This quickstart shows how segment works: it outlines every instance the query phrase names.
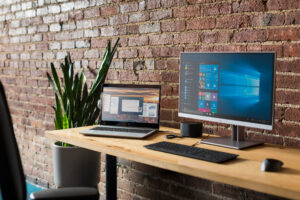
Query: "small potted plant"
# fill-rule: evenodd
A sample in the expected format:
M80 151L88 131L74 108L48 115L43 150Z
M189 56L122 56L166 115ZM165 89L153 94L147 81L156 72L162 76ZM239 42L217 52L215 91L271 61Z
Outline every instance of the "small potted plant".
M56 129L64 129L92 125L94 125L99 118L100 110L97 105L101 94L103 85L109 68L116 50L119 39L119 37L111 50L111 44L109 40L103 59L101 67L89 91L88 88L83 67L80 74L74 72L74 64L71 60L70 54L67 55L64 60L64 64L61 64L61 69L63 73L62 81L61 81L52 62L51 67L52 78L48 72L47 76L55 95L56 104L53 108L55 112L55 117L54 121ZM54 183L58 187L87 186L96 186L99 180L100 164L100 154L96 152L68 144L63 142L58 141L53 144Z

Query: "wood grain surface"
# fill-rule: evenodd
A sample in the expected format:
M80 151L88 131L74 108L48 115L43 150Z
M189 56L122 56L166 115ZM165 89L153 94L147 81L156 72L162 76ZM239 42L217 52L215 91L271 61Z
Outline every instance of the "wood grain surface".
M267 144L243 150L237 150L197 143L197 147L221 151L230 153L239 154L238 159L221 164L217 164L208 162L161 152L146 149L142 146L161 141L165 141L188 145L193 145L202 138L177 138L169 140L165 139L165 134L175 133L179 134L180 130L164 127L160 128L161 132L155 134L145 139L132 139L104 137L86 136L82 135L78 132L91 127L80 127L82 128L48 131L46 133L46 137L51 139L65 142L85 148L122 158L185 174L211 180L253 190L278 196L294 199L300 199L300 149L290 148L285 148L281 146ZM279 172L264 172L260 171L261 162L266 158L273 158L278 159L284 162L283 169ZM203 137L208 137L205 133Z

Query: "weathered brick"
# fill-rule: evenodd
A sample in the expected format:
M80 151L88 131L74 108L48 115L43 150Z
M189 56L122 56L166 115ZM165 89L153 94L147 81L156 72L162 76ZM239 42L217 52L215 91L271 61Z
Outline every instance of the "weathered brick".
M146 33L159 32L160 30L160 24L158 23L153 23L149 24L143 24L139 26L139 32L142 33Z
M204 5L202 7L202 15L205 16L213 16L229 14L231 13L231 3L226 2L224 3L215 4L211 5L212 4Z
M84 18L92 18L100 16L100 11L98 7L90 9L84 11Z
M188 7L183 7L175 8L174 11L174 17L177 18L187 18L200 16L200 6L190 6Z
M207 29L211 29L215 27L215 19L213 18L203 18L199 19L195 19L187 21L187 30L198 30Z
M76 26L74 21L70 21L66 23L64 23L62 24L62 28L63 32L65 30L72 30L76 29Z
M233 16L226 16L217 18L216 24L216 28L224 29L233 28L243 28L248 26L248 16L244 15L235 15Z
M288 12L287 11L286 16L285 24L289 25L292 24L300 24L300 13L298 12Z
M70 11L74 9L74 2L69 2L61 4L61 11L63 12Z
M127 72L122 71L119 73L119 77L120 79L118 80L129 81L133 81L137 80L137 75L132 71L125 71Z
M202 35L202 42L205 43L211 43L209 44L216 43L225 43L230 41L230 39L231 33L229 32L219 32L214 31L210 32L204 32Z
M300 44L290 44L288 43L283 46L284 50L283 48L284 56L287 57L299 57L300 55Z
M149 13L141 12L137 12L139 13L136 13L129 15L129 22L141 22L149 20Z
M246 0L242 0L238 2L234 2L232 5L232 8L233 12L260 12L265 10L265 8L262 0L254 0L250 1Z
M128 23L128 16L126 15L116 15L118 16L114 16L110 17L110 24L113 25L117 25L124 24Z
M233 39L233 41L238 42L261 42L266 41L266 35L265 30L243 30L245 31L240 31L234 32Z
M255 15L251 17L251 25L255 27L256 26L276 26L283 25L285 20L285 18L284 14L278 14L269 13L265 14Z
M128 3L120 5L120 9L121 13L125 13L137 11L138 9L138 3L134 2L129 2L131 3Z
M147 9L153 9L161 7L160 6L160 0L153 0L149 1L146 1L146 5Z
M120 58L136 58L137 56L137 50L135 49L128 49L124 50L120 50L118 56Z
M161 10L155 11L150 13L150 18L151 20L155 20L168 19L172 17L172 10L170 9L166 10Z
M99 35L99 30L97 29L94 29L90 30L85 30L84 33L84 37L98 37Z
M290 28L277 28L275 29L269 29L268 32L268 40L283 41L299 41L300 39L300 29Z
M78 40L78 42L77 40L75 44L76 48L89 48L90 46L90 42L86 40Z
M173 36L170 34L161 34L157 35L153 35L149 36L149 44L152 45L159 45L172 44L173 42Z
M48 12L54 14L56 13L60 13L60 6L58 5L49 5L48 8Z
M185 1L181 0L161 0L161 3L162 7L166 8L171 7L179 6L183 6L185 5Z
M277 0L270 0L268 1L267 2L267 9L270 10L282 10L298 8L300 7L300 2L298 1L293 1Z
M101 7L101 12L100 10L101 16L109 16L114 15L119 13L119 7L117 6L109 6L107 7Z
M128 41L128 46L143 46L148 44L148 36L140 36L138 37L130 37Z
M89 1L87 0L83 0L79 1L76 1L74 5L74 9L80 9L89 7Z
M174 37L174 43L177 44L191 43L192 44L198 43L199 39L199 34L195 32L188 32L190 33L185 33L175 34Z
M161 25L161 31L166 32L176 32L180 31L180 32L185 30L185 21L170 21L166 22L162 22Z
M62 44L62 49L71 49L75 48L75 42L73 41L63 41Z
M61 30L61 28L60 24L51 24L49 28L50 31L52 32L56 32Z
M61 47L61 43L59 42L51 42L53 43L49 43L49 49L52 50L60 49Z
M161 77L159 72L139 72L138 76L138 80L143 81L156 82L161 81Z
M99 58L99 51L96 49L92 49L94 50L88 50L84 52L84 58Z

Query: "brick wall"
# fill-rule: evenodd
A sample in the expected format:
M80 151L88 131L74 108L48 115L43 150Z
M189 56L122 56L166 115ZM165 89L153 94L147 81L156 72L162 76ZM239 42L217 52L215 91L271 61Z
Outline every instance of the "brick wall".
M107 82L115 83L162 84L162 101L161 124L178 128L177 106L178 102L179 52L224 51L277 51L276 83L275 125L273 131L265 131L257 129L247 129L247 137L272 143L290 146L300 146L300 30L300 0L79 0L75 1L59 0L2 0L0 4L0 77L6 88L18 142L26 175L44 185L53 185L50 141L44 137L44 131L53 129L53 112L50 106L54 104L53 94L45 75L49 68L49 63L53 61L57 67L66 54L70 52L77 68L82 65L93 70L99 67L107 40L121 38L119 48L107 78ZM270 199L270 196L222 184L195 178L125 160L119 160L118 175L118 196L122 199L234 199ZM228 125L205 122L205 132L227 135L231 132ZM102 174L99 186L101 193L104 194L105 179L104 174L104 159L102 159ZM90 82L94 77L93 73L86 70Z

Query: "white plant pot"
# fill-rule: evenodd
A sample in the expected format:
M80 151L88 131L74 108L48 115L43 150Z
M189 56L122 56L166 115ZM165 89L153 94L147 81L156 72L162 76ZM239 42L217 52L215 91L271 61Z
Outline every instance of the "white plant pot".
M100 154L101 153L74 146L72 147L64 147L57 144L60 142L55 142L52 146L53 155L54 175L54 182L57 187L81 187L79 186L86 187L96 187L99 181L100 173Z

